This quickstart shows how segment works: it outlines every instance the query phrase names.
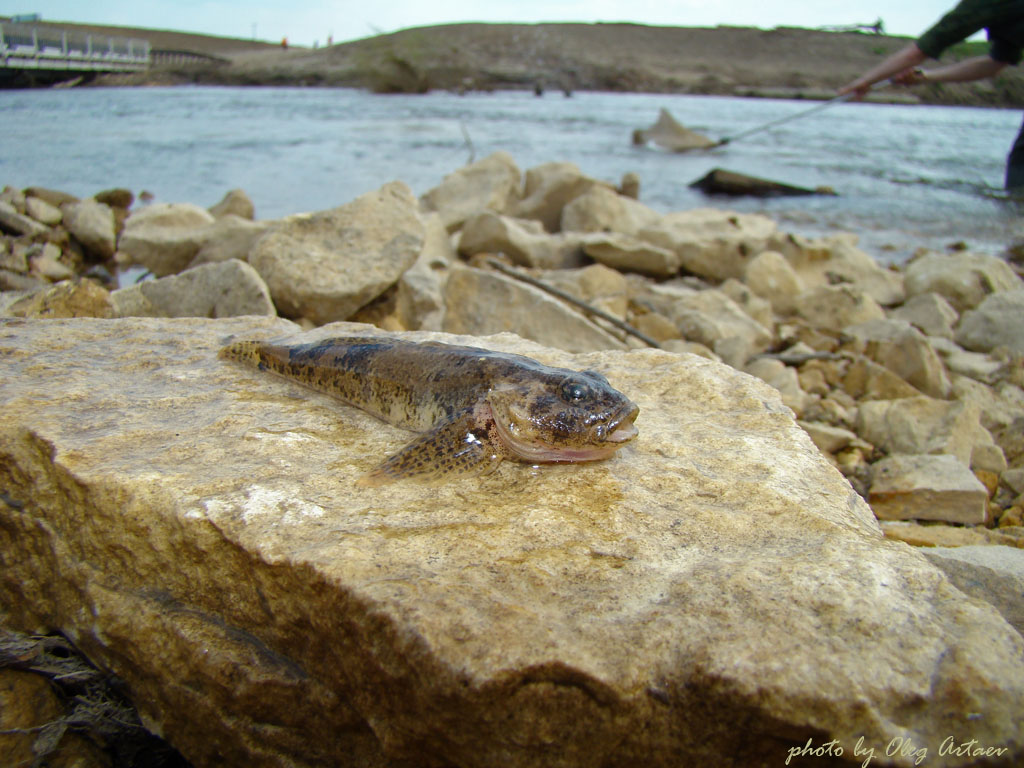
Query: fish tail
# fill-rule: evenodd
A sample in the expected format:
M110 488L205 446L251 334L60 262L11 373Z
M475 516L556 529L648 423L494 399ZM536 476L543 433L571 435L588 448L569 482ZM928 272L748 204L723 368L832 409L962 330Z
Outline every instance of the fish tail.
M288 360L288 348L264 341L254 340L241 340L232 343L222 348L218 355L221 359L237 361L264 370L268 369L278 372L282 372Z
M257 340L240 340L232 343L224 347L219 351L218 356L221 359L238 361L258 365L261 360L261 351L265 343Z

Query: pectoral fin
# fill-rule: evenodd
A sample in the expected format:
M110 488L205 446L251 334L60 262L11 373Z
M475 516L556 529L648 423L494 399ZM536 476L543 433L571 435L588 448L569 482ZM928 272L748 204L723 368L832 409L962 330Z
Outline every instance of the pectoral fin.
M429 431L421 435L358 480L356 484L366 487L375 487L402 479L412 479L421 482L440 482L459 475L486 472L496 466L503 456L489 440L485 430L480 429L471 412L465 412L439 424Z

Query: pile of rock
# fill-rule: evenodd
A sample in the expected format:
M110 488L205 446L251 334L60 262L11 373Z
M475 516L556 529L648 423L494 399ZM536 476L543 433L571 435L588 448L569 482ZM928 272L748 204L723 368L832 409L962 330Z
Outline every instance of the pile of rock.
M720 359L775 386L818 447L869 501L880 520L921 520L978 526L969 530L904 523L887 525L888 534L921 544L1002 542L1024 547L1024 282L1009 261L964 251L920 253L901 270L881 268L847 233L815 240L782 232L768 217L710 209L661 214L636 201L637 179L627 177L619 187L586 176L570 163L550 163L522 173L510 156L500 152L457 171L417 200L403 182L393 182L342 207L273 221L254 221L252 202L238 190L208 211L190 204L151 204L133 210L131 193L113 190L83 201L47 189L5 190L0 197L0 314L24 317L216 317L281 314L310 327L340 320L371 322L388 330L436 330L477 336L507 331L572 353L643 346L646 337L666 349ZM493 257L620 320L614 325L491 266ZM156 278L115 289L112 276L134 265Z

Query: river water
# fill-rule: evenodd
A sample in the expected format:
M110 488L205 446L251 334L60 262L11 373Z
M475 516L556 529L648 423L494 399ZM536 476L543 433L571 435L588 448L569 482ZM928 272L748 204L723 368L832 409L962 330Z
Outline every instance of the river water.
M711 151L675 155L631 146L632 129L651 125L663 106L685 125L716 140L806 109L808 102L700 96L600 93L548 94L540 98L524 92L382 96L344 89L176 87L156 88L0 91L0 185L53 187L83 196L116 186L153 193L157 200L211 205L236 186L250 194L261 220L333 207L399 178L420 195L471 158L506 149L523 170L548 161L572 161L588 175L616 182L629 170L641 176L641 200L661 212L707 206L769 214L786 231L815 235L840 230L858 233L863 247L884 262L901 262L920 246L941 248L960 240L977 250L996 252L1024 234L1024 210L1001 194L1005 156L1022 119L1018 111L842 103ZM764 200L709 198L687 186L716 166L805 187L831 186L839 196Z

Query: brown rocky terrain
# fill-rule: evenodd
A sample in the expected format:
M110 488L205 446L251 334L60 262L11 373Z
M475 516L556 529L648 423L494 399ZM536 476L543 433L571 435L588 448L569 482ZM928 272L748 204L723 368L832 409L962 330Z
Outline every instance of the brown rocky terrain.
M226 60L222 62L160 64L144 75L101 77L101 84L161 84L188 83L272 85L317 85L367 88L383 92L420 92L436 89L556 88L560 89L810 97L823 97L908 42L907 38L871 34L830 32L795 28L763 29L734 27L700 28L656 27L633 24L490 24L468 23L409 29L318 49L290 47L255 41L132 28L80 27L86 31L149 39L154 48L192 51ZM931 103L1009 106L1024 106L1024 75L1014 69L992 83L929 86L880 96ZM986 44L959 45L946 54L950 60L985 52Z
M235 189L209 210L187 203L137 205L130 191L114 189L83 199L40 187L0 191L0 659L0 748L23 762L102 745L105 755L150 731L163 735L181 757L113 765L406 766L727 766L824 765L822 744L877 749L872 765L908 765L883 749L908 732L939 768L978 766L968 740L1003 767L1022 759L1024 524L1024 281L1018 253L922 252L899 270L882 268L845 233L812 240L779 230L768 217L709 208L660 214L635 200L636 184L609 185L564 162L522 170L501 151L453 172L419 199L399 180L337 208L260 222L246 193ZM528 355L548 365L598 371L639 406L638 437L605 462L537 467L505 461L491 473L426 487L409 481L366 490L357 479L412 437L365 413L217 355L231 339L286 337L303 344L339 334L383 334ZM39 676L70 681L91 685L66 691L75 708L63 712ZM118 289L111 276L131 265L155 277ZM49 657L75 648L89 659L67 672Z

